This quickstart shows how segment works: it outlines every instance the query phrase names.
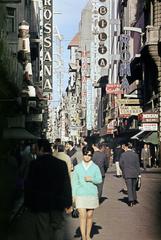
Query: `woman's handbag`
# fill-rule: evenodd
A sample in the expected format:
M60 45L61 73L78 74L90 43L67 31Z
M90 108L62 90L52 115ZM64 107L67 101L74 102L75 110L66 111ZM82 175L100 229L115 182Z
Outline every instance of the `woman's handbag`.
M73 210L71 214L72 216L72 218L78 218L79 216L79 211L75 208L73 208Z
M139 191L141 187L141 176L139 175L136 182L136 191Z

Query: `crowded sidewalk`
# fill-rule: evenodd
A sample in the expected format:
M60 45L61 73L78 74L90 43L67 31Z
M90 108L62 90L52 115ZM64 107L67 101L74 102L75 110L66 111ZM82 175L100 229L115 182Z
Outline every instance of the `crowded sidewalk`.
M124 182L123 178L116 178L115 174L114 167L111 167L106 174L102 202L99 208L95 210L94 218L94 222L92 232L92 239L95 240L161 240L161 230L160 226L161 220L161 169L152 168L148 169L146 173L142 173L142 185L140 190L138 193L138 199L139 203L131 208L127 204L127 195L126 195L119 191L124 187ZM68 228L70 231L68 238L66 240L74 240L80 239L79 220L68 217Z

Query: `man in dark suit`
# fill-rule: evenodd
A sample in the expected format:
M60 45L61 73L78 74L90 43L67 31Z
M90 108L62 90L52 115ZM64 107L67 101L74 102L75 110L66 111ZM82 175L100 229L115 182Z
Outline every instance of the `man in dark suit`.
M72 199L70 179L69 176L66 163L52 156L52 153L50 144L47 139L42 139L38 141L38 147L39 151L38 153L38 157L36 161L32 161L29 170L28 176L25 183L25 194L24 203L25 205L36 220L36 226L37 238L32 236L35 232L29 233L32 234L28 236L28 239L46 240L51 239L57 240L58 239L64 240L63 232L64 224L64 209L67 213L71 213Z
M103 152L101 151L103 144L101 143L95 143L91 146L94 148L94 153L92 159L95 164L98 165L98 166L100 169L102 177L102 183L98 184L97 185L98 189L98 193L99 201L101 201L102 194L104 181L105 177L105 174L108 168L109 164L107 157L107 155Z
M66 154L67 152L67 155L71 158L71 162L72 162L74 168L76 166L78 162L77 155L77 151L75 147L74 148L74 144L73 141L68 141L66 145L67 149Z
M121 154L120 159L120 167L123 173L123 177L125 178L126 186L127 184L128 196L128 205L132 207L134 204L138 203L137 199L136 190L136 183L137 179L140 174L140 170L139 157L137 153L132 150L132 144L130 143L124 145L124 150L125 152Z

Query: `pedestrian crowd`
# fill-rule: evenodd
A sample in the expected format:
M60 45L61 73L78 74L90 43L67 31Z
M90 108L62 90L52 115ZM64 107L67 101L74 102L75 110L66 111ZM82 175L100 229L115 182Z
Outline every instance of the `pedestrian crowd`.
M134 149L131 143L126 143L122 145L118 145L112 152L105 142L89 144L85 141L81 142L78 148L71 140L63 144L59 138L52 144L46 139L40 139L35 143L20 144L16 153L16 157L18 164L17 191L15 197L14 205L11 217L11 224L16 218L20 219L17 233L12 234L12 226L9 240L65 240L67 236L64 236L65 222L67 215L71 215L74 210L77 209L79 218L81 237L82 240L91 240L91 231L93 223L93 219L94 209L98 208L101 203L102 197L103 185L106 173L112 161L116 167L116 177L123 177L125 181L123 188L124 192L128 195L128 206L132 207L138 203L136 191L137 179L141 176L139 156ZM141 155L145 170L151 155L144 146L144 151ZM17 217L17 213L19 209L23 210L22 216Z

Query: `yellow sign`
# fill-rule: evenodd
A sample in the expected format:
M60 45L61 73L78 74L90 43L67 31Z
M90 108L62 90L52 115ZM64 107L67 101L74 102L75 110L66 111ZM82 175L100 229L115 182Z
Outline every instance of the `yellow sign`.
M141 99L117 99L116 102L118 105L137 105L138 103L138 106L141 102Z

